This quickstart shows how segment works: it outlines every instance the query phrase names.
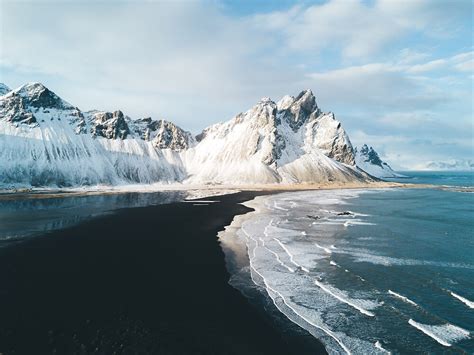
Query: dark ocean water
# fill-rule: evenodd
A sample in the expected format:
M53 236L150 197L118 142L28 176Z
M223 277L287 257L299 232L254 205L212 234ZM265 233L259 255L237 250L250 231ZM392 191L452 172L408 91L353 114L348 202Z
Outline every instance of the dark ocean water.
M14 198L9 197L0 200L0 247L22 240L26 238L50 231L66 228L92 217L111 212L118 209L125 208L141 207L166 203L181 201L186 197L186 193L179 191L139 193L135 192L99 195L73 196L67 196L51 198L33 198L27 195L19 195Z
M258 198L253 204L262 211L249 217L243 224L238 233L247 245L253 285L234 282L237 287L243 289L258 286L287 317L322 340L330 353L370 354L375 353L474 353L474 195L467 187L473 187L474 173L451 173L405 172L409 177L400 181L437 185L441 188L321 191L288 193Z

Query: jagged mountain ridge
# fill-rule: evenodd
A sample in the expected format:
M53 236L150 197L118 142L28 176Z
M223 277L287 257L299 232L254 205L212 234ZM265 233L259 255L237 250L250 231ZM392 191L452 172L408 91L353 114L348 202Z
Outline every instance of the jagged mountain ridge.
M371 147L365 144L358 149L356 148L354 149L356 158L356 164L362 169L373 176L380 178L386 178L403 177L403 175L396 173L390 166L390 165L382 160L377 152Z
M187 166L191 176L189 180L194 181L235 183L240 182L251 183L259 180L265 183L282 183L320 182L365 180L366 176L354 166L354 153L349 138L332 113L325 114L317 107L313 93L309 90L305 90L296 97L286 96L278 104L268 98L264 98L252 108L244 113L239 114L228 122L216 124L206 129L199 137L199 144L187 153ZM217 165L221 169L212 169Z
M3 185L50 186L74 186L104 184L171 182L180 181L186 176L179 153L171 149L156 149L155 145L161 144L160 128L165 126L164 122L133 121L119 110L113 113L96 111L84 112L63 100L39 83L31 83L10 92L0 98L0 181Z
M168 121L145 118L134 120L119 111L112 112L92 111L84 112L63 100L40 83L29 83L0 97L0 182L5 185L68 186L107 184L164 182L253 184L257 183L346 182L372 179L355 166L355 154L347 134L332 113L323 113L318 107L313 93L309 90L302 91L297 97L286 96L277 103L265 98L247 112L239 114L228 122L216 124L206 129L195 138L191 134Z

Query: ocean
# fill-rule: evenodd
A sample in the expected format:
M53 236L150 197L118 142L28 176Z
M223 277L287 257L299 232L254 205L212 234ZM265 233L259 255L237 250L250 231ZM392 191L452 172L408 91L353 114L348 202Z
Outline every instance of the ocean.
M149 206L175 202L184 200L187 195L184 191L167 191L163 192L149 192L145 193L129 192L110 194L73 195L69 196L65 193L51 198L42 198L42 193L32 194L22 194L12 197L5 193L0 200L0 248L22 241L28 238L69 227L97 216L106 214L119 209Z
M232 277L230 283L244 294L254 298L256 291L292 322L305 329L323 342L328 352L333 354L442 353L474 354L474 217L473 202L474 173L461 173L404 172L409 177L399 180L408 183L435 184L438 188L303 191L258 197L247 205L257 210L244 216L238 216L220 237Z

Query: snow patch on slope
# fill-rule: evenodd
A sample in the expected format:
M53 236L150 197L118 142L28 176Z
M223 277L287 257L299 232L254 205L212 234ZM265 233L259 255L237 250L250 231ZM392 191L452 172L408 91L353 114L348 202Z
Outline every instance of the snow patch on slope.
M386 178L405 177L402 175L397 173L385 162L381 160L377 152L373 148L368 146L365 143L363 146L356 150L355 159L357 166L369 174L378 178Z

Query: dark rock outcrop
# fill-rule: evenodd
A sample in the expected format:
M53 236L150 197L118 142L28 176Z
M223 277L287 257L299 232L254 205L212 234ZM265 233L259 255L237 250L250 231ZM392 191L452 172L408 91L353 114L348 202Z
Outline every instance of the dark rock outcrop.
M119 110L112 113L110 112L104 112L96 113L93 120L91 130L91 134L95 137L100 136L109 139L125 139L130 132L129 128L122 112Z
M188 148L194 143L194 139L190 133L182 129L173 123L165 120L161 120L157 122L158 128L156 136L153 138L152 142L155 147L161 149L169 149L173 150L178 151L184 150Z

